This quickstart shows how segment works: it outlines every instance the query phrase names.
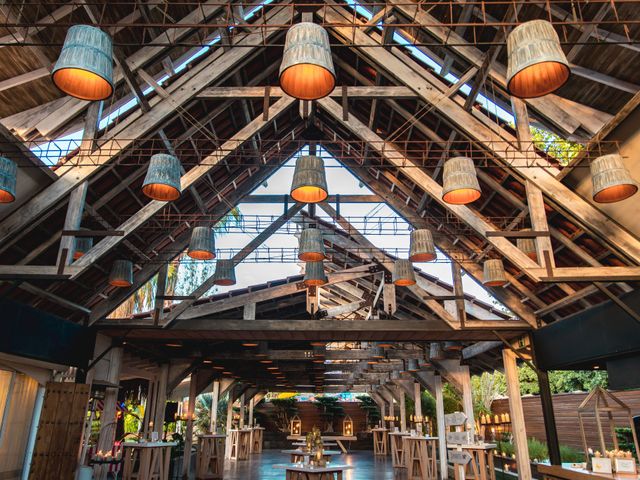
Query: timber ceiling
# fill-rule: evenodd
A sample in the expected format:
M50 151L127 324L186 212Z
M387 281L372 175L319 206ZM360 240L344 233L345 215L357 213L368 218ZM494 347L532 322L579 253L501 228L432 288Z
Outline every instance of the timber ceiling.
M583 144L637 98L640 6L632 2L520 2L516 15L504 6L514 2L427 2L395 1L386 3L386 29L351 28L349 24L367 22L341 2L323 2L315 19L324 23L330 33L338 87L404 87L403 73L384 66L387 57L398 59L444 100L432 103L413 91L394 98L348 97L348 122L360 124L408 160L400 167L330 110L343 107L339 96L317 102L303 119L299 103L272 95L266 121L263 97L223 97L220 92L207 94L205 87L275 87L286 27L301 17L293 2L270 3L245 23L234 20L239 10L227 2L111 3L9 2L0 8L6 24L0 31L0 122L15 135L15 142L41 142L82 128L88 104L60 95L46 72L57 56L68 25L97 22L114 35L116 58L125 59L134 76L125 81L119 68L116 93L103 108L109 113L133 97L130 82L144 89L166 73L171 76L146 96L147 107L132 109L96 135L95 146L107 160L90 175L82 226L96 230L125 229L124 238L106 237L102 250L71 279L14 281L2 284L0 294L77 322L98 323L112 334L161 345L167 338L208 343L252 336L259 340L282 341L293 335L274 324L261 330L241 329L242 309L237 307L200 318L201 330L181 328L187 320L178 319L171 329L153 328L150 313L126 319L103 320L114 308L186 248L191 225L220 219L306 143L321 144L413 226L433 228L438 246L474 278L480 278L483 259L503 257L488 238L433 198L415 171L441 182L441 163L448 152L460 152L475 158L483 195L468 211L500 231L529 228L526 189L527 169L507 166L486 143L515 137L515 130L475 101L464 111L465 98L449 81L411 57L406 48L384 44L394 31L412 40L425 53L447 64L452 74L481 80L481 93L505 108L511 104L503 83L506 59L502 29L531 18L552 18L577 73L557 94L529 102L530 122ZM525 273L518 262L505 257L509 286L490 291L524 322L515 330L504 329L506 337L582 311L637 287L637 282L538 282ZM546 190L544 200L557 267L637 266L638 258L611 234ZM0 210L1 253L4 265L56 265L68 199L67 189L23 224L15 220L22 213ZM358 333L321 329L298 332L300 342L314 339L423 341L453 339L468 341L496 340L490 329L448 329L436 313L444 301L434 310L414 293L398 289L397 320L435 322L440 326L431 330ZM150 155L167 149L163 137L167 138L188 173L203 161L211 167L178 201L156 208L134 227L127 227L150 206L140 189ZM358 237L327 222L330 273L363 265L378 265L380 261L351 254L344 246ZM257 320L308 320L304 290L258 303ZM323 292L326 309L356 302L357 292L376 297L383 268L377 276L333 284ZM110 264L117 258L131 258L136 266L134 289L117 289L106 285ZM82 146L60 160L55 171L69 173L93 159ZM496 135L483 143L474 137L474 129L457 123L448 113L453 110L488 127ZM224 38L177 73L171 69L221 31ZM557 174L563 167L539 150L537 163ZM192 310L250 291L195 300ZM469 299L495 321L507 320L501 311ZM335 318L345 320L366 318L369 305ZM215 331L203 322L228 321L228 330ZM32 200L47 196L52 186L44 181ZM283 279L250 289L254 291L300 280ZM167 39L162 30L177 22L186 26L167 29L176 34ZM228 147L235 135L245 141L250 131L252 140ZM496 55L496 60L483 66L485 54ZM307 210L291 221L309 221ZM640 252L640 242L635 237L627 242ZM378 13L383 5L363 1ZM199 95L185 96L187 87L197 89ZM425 282L438 283L437 279L422 275Z

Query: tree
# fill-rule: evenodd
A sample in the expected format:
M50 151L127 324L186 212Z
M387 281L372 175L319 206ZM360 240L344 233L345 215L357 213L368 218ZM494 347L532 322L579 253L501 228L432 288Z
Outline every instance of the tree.
M536 148L544 152L558 161L561 165L565 166L569 164L572 159L585 148L582 145L566 140L552 132L535 127L531 127L532 140Z
M375 401L368 395L361 395L356 397L360 402L360 408L365 411L366 417L366 424L369 426L373 426L377 425L381 418L380 411Z
M334 431L333 424L335 418L340 417L344 415L344 408L340 404L338 398L329 396L316 396L315 400L316 402L316 406L320 409L322 417L326 425L324 432L330 433Z
M211 393L204 393L197 397L194 414L194 426L197 431L202 434L210 432L211 412L213 396ZM217 418L216 431L222 431L226 425L226 419L228 398L224 398L219 400L217 408Z
M290 428L290 422L292 417L295 416L298 410L297 403L295 397L291 397L287 398L282 398L272 399L271 403L275 410L275 422L280 432L288 432Z
M474 414L476 418L483 414L487 414L491 412L491 405L496 398L506 393L506 386L504 376L499 372L490 373L488 372L483 372L482 375L471 377L472 392L474 407Z

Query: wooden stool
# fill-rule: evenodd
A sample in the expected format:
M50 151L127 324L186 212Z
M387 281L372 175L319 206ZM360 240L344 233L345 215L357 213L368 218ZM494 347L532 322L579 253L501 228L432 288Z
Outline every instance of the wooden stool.
M223 479L225 442L226 435L217 434L211 435L198 435L198 448L196 460L196 480Z

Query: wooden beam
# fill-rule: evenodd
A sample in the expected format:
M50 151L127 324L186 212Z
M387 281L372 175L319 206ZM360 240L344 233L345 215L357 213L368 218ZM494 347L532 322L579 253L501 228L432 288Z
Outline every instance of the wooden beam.
M555 168L549 168L546 161L530 152L522 152L515 147L516 139L500 126L492 121L481 121L453 100L443 96L441 92L447 89L437 77L425 69L416 70L411 66L416 63L405 56L401 59L383 49L375 48L376 41L362 32L348 27L335 27L334 29L345 43L354 42L359 45L358 51L370 60L419 94L422 99L429 104L468 137L476 140L489 151L493 153L498 161L512 168L516 175L535 184L559 210L563 212L599 237L622 255L640 264L640 243L637 238L610 220L606 214L580 197L566 186L554 178ZM534 262L526 261L514 252L506 254L505 250L511 250L504 244L499 250L506 256L513 259L518 266L524 270ZM341 10L333 1L329 0L330 5L336 5L335 9L328 9L326 13L327 20L333 21L341 20L335 10ZM327 110L334 110L332 100L326 98L318 102ZM496 147L495 141L496 137L501 138L500 147ZM338 118L342 124L350 124L353 120L345 122ZM384 145L380 138L379 145Z
M297 293L306 290L301 278L300 280L244 294L236 295L209 303L193 306L181 313L178 320L187 320L214 314L227 310L243 307L247 302L257 303L272 299ZM367 266L360 266L333 273L328 274L328 283L324 285L326 286L372 275L376 271L375 267Z
M201 160L200 164L188 171L181 179L181 192L195 184L218 164L225 161L228 156L232 154L249 139L262 130L267 124L260 115L237 133L211 154ZM121 242L124 238L143 224L164 208L168 202L152 200L143 207L134 215L121 224L117 229L125 231L125 237L111 237L104 239L95 246L75 263L81 272L90 267L92 263ZM284 97L272 106L272 120L284 111L294 103L293 99Z
M280 228L289 221L290 218L298 213L303 208L304 204L296 203L270 225L266 229L253 239L241 250L232 258L234 266L241 262L253 251L258 247ZM172 309L163 325L166 328L196 301L194 300L185 300ZM190 294L197 299L210 290L215 284L215 274L212 274Z
M131 145L138 138L154 129L176 112L176 108L184 105L208 85L218 80L244 61L269 38L277 33L277 29L268 29L264 37L250 34L240 38L236 43L240 48L233 48L219 56L215 61L204 61L187 73L167 88L171 98L159 98L149 113L141 115L133 115L130 120L123 121L114 136L104 142L99 149L87 157L82 166L75 166L73 161L59 168L56 172L62 178L40 192L15 212L0 223L0 243L5 241L11 234L32 223L70 193L74 188ZM290 17L290 10L284 9L270 18L270 22L281 23ZM288 105L294 100L284 98L279 101L281 106Z
M416 98L417 94L408 87L400 86L348 86L348 94L350 98L385 98L412 99ZM264 98L265 92L265 87L259 86L221 86L219 87L210 87L205 89L197 95L197 98L204 99L237 98ZM272 98L286 96L280 87L270 86L268 95ZM328 96L340 98L343 94L341 87L336 87Z
M35 265L0 265L0 280L65 280L70 278L80 270L73 265L65 266L62 274L57 266Z
M601 267L557 267L552 269L552 276L548 276L547 270L542 268L533 269L532 274L539 278L540 282L619 282L636 281L640 280L640 267L612 267L605 266Z

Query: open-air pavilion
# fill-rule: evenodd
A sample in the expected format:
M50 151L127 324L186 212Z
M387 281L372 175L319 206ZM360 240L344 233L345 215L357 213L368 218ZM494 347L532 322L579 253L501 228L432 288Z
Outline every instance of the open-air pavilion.
M640 196L640 2L620 0L262 1L22 1L0 4L0 303L4 329L0 339L0 479L306 479L529 479L595 480L620 475L637 479L640 384ZM606 380L574 403L553 397L560 389L549 377L556 371L606 372ZM504 405L480 398L482 374L504 379ZM522 396L522 368L534 375L536 402ZM571 432L582 459L568 461L560 446ZM545 458L532 457L531 437L545 444Z

